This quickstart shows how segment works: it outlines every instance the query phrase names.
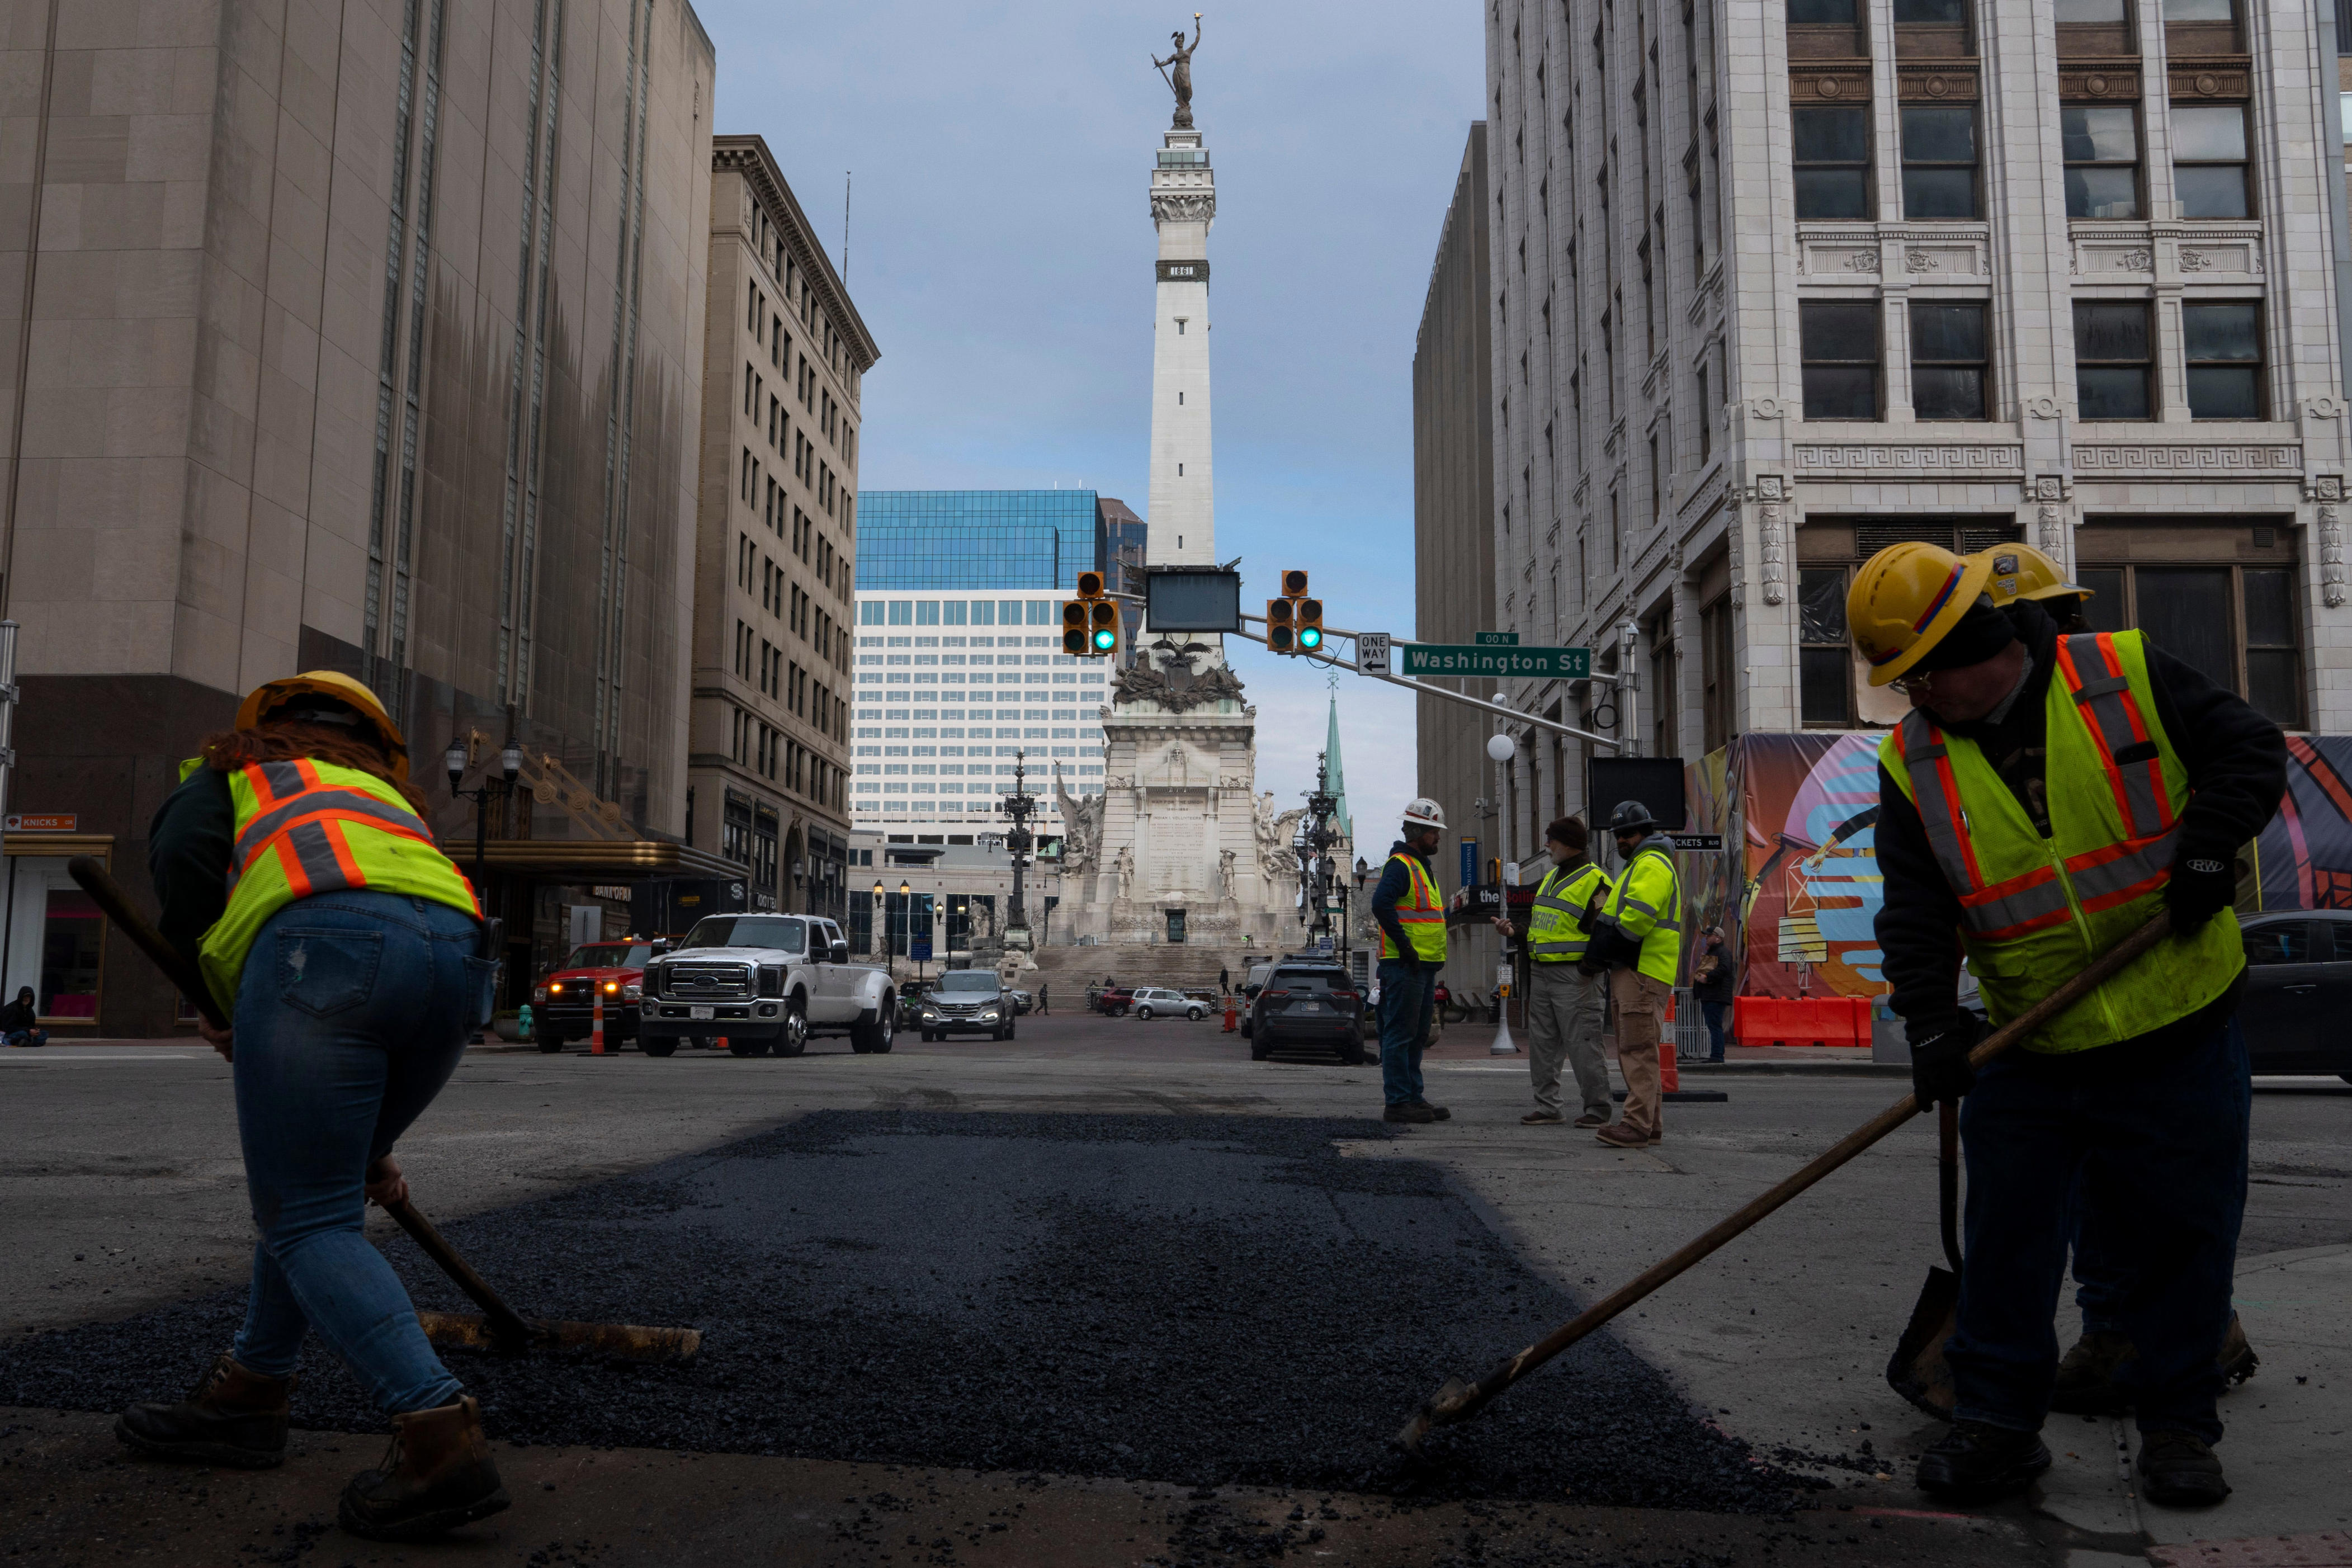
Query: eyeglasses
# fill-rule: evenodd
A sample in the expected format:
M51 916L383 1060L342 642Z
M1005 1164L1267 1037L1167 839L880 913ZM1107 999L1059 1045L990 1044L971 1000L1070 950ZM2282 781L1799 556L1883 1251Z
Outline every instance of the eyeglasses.
M1897 678L1888 683L1893 689L1908 696L1925 696L1931 693L1937 671L1927 671L1910 674Z

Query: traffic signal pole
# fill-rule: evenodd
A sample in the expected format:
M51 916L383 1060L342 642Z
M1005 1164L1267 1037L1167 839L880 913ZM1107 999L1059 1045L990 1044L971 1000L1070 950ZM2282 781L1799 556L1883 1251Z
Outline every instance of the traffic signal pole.
M1595 733L1559 721L1475 697L1385 673L1358 669L1353 663L1329 657L1327 645L1321 649L1291 655L1425 695L1429 695L1618 751L1628 750L1626 741ZM1352 638L1360 634L1344 628L1325 626L1326 636ZM1618 676L1596 672L1584 679L1610 685L1618 685ZM1265 637L1244 629L1233 634L1270 647ZM1265 625L1265 617L1243 614L1241 620Z

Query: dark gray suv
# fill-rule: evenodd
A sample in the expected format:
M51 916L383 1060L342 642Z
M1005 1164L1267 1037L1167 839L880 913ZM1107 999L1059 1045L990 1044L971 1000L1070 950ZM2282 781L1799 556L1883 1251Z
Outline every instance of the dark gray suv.
M1003 990L994 973L984 968L949 971L922 996L916 1020L923 1041L939 1041L950 1033L984 1033L1000 1041L1014 1038L1015 1015L1011 996Z

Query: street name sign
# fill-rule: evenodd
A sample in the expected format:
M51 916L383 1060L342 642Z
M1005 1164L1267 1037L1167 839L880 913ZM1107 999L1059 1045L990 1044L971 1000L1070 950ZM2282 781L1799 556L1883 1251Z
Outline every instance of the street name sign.
M1514 631L1483 631L1475 634L1475 643L1480 646L1517 647L1519 641L1518 634Z
M1391 674L1392 637L1390 633L1359 633L1355 637L1356 667L1360 674Z
M1507 678L1544 677L1581 679L1591 676L1591 649L1583 647L1413 644L1401 644L1404 676Z

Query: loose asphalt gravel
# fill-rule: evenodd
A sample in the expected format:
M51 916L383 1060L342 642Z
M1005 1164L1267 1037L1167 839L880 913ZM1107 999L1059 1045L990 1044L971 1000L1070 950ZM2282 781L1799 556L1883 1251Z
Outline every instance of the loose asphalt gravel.
M1658 1373L1604 1333L1580 1344L1466 1426L1433 1435L1427 1465L1400 1469L1386 1443L1413 1407L1450 1374L1476 1373L1573 1315L1579 1304L1523 1267L1434 1167L1407 1159L1349 1159L1337 1144L1391 1136L1379 1121L1258 1118L825 1111L709 1152L444 1226L450 1238L526 1314L702 1328L704 1351L689 1369L478 1355L453 1360L498 1436L522 1443L644 1447L1154 1479L1779 1512L1800 1485L1714 1426ZM0 1347L0 1404L98 1410L179 1393L231 1339L244 1309L241 1288L113 1322L31 1336ZM293 1405L297 1426L368 1433L384 1428L340 1365L314 1340ZM387 1248L421 1307L468 1310L457 1289L401 1237Z

